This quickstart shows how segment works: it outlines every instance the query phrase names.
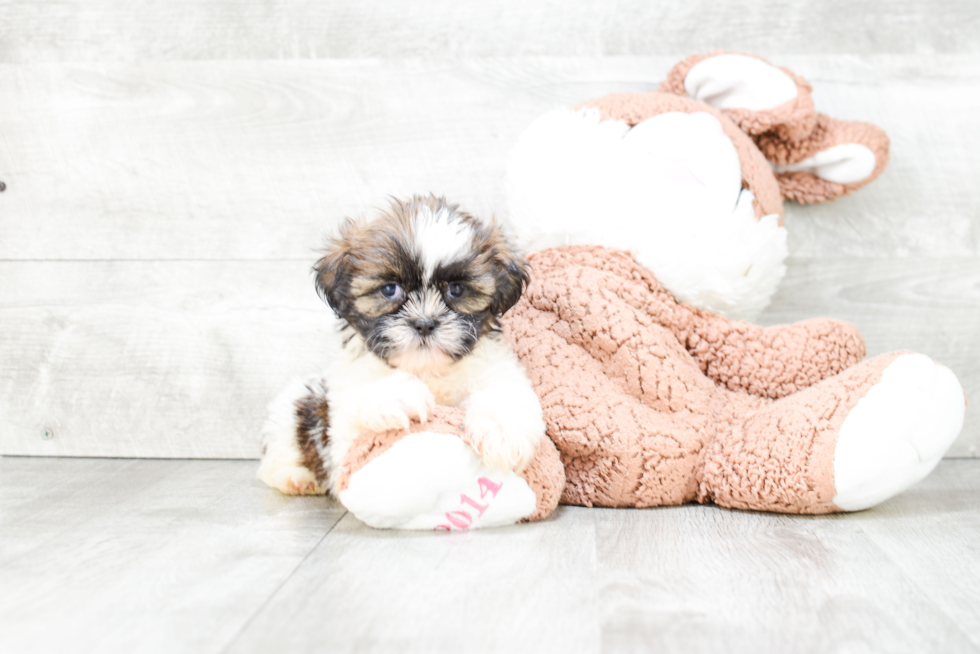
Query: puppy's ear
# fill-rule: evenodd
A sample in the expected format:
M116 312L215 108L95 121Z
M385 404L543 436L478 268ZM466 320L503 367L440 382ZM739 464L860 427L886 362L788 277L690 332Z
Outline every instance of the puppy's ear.
M314 264L315 284L318 295L328 304L338 316L345 316L351 308L350 286L354 270L354 258L351 249L351 232L357 226L351 219L347 219L341 226L339 235L329 240L323 256Z
M489 307L494 316L499 317L515 305L529 282L530 276L530 266L520 253L514 248L498 225L493 224L491 228L494 244L493 252L495 288L495 292Z

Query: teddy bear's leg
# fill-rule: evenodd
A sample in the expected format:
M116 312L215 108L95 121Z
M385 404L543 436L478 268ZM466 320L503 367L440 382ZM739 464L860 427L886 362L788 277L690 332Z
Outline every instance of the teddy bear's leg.
M556 507L564 482L564 472L556 449L549 439L543 442L529 465L520 473L490 469L484 465L461 431L462 411L438 407L436 414L425 426L414 424L411 432L366 433L355 442L345 458L338 479L338 500L359 519L375 528L419 529L452 531L510 524L522 521L543 519Z
M327 493L327 476L321 453L326 444L326 429L328 421L326 399L321 380L315 378L304 381L296 380L289 384L269 405L269 416L262 428L262 457L257 475L263 482L285 494L311 494L318 495Z
M744 398L726 397L729 414L717 439L706 448L698 498L728 507L794 513L822 513L861 510L885 501L926 476L942 457L962 428L965 403L962 389L952 372L921 354L893 353L866 361L795 394L765 405L739 406Z

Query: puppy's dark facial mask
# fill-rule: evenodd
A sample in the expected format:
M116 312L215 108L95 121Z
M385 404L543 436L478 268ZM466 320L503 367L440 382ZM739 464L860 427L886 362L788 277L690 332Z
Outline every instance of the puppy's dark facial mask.
M498 225L486 225L440 198L416 196L407 201L393 201L389 209L370 221L348 220L314 267L318 292L338 315L363 336L373 352L395 366L430 367L468 355L480 337L499 328L498 318L517 302L528 280L528 265L510 245Z

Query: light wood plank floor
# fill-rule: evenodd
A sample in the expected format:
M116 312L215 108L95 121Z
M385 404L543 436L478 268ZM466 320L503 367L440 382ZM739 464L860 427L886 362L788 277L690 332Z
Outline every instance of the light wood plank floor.
M562 507L545 523L450 535L370 530L329 499L283 497L254 479L255 461L215 461L35 458L0 457L0 652L291 652L980 652L980 460L945 460L926 481L872 511L839 516L803 517L741 512L695 505L653 510L609 510Z
M253 478L264 405L288 380L321 367L325 307L314 295L308 273L324 230L390 193L443 192L475 213L508 218L502 175L514 139L541 112L609 93L651 90L678 58L720 48L760 53L810 79L820 111L881 124L892 137L892 162L883 177L860 193L824 206L786 205L790 272L760 323L771 324L825 315L851 320L866 334L870 354L912 348L952 366L971 398L964 432L949 455L980 457L980 226L980 38L978 0L898 0L889 3L836 0L541 1L377 0L84 0L0 0L0 280L0 455L164 457L160 460L0 457L0 653L395 652L975 652L980 644L980 459L944 461L927 481L871 512L814 518L736 512L701 506L621 511L563 507L546 523L447 536L371 531L328 499L282 497Z

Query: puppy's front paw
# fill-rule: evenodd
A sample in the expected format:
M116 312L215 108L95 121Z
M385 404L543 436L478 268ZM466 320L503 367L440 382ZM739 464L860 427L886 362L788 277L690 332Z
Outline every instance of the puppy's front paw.
M322 495L327 493L326 487L319 484L314 474L304 466L286 466L277 469L269 475L268 484L286 495Z
M522 471L531 462L545 433L544 424L540 417L515 415L511 408L503 406L493 409L482 407L469 407L466 416L466 428L484 463L492 469Z
M396 429L409 429L412 419L424 424L435 409L435 399L426 384L413 375L405 374L395 374L373 384L359 400L356 415L357 427L361 430L380 432Z

